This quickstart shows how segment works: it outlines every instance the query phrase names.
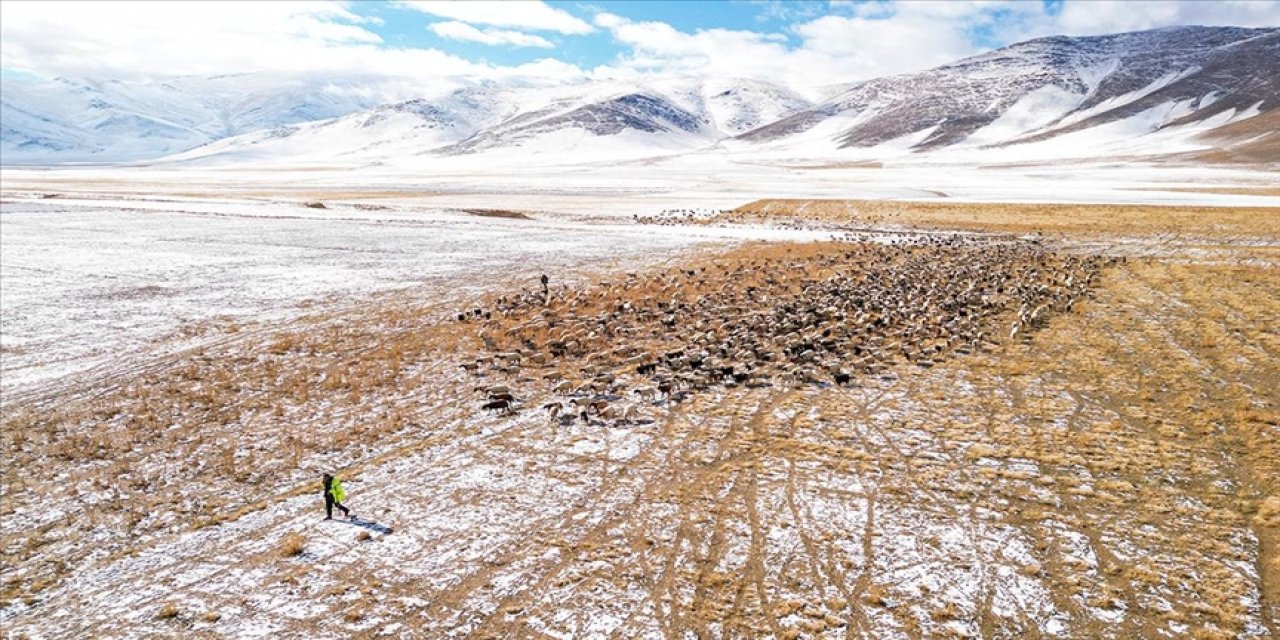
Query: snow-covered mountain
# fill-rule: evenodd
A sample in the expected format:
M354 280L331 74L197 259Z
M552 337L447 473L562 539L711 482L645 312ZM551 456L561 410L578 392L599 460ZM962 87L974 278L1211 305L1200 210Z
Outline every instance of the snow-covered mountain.
M226 137L170 156L171 160L186 161L207 157L216 157L228 160L376 159L390 156L409 155L459 142L496 123L514 112L515 108L501 92L491 87L476 87L456 90L436 100L419 99L383 105L333 118L272 127L237 136Z
M553 86L487 83L455 90L438 98L386 105L325 121L285 127L224 139L171 157L184 162L208 157L221 161L271 158L319 161L328 158L371 161L426 154L455 156L495 151L543 155L584 154L624 157L697 149L813 106L789 88L761 81L742 79L703 79L681 77L645 82L608 80Z
M623 159L710 149L732 154L867 158L990 150L1043 157L1070 155L1185 154L1231 147L1233 158L1269 158L1267 131L1245 123L1280 106L1280 28L1180 27L1094 37L1048 37L1020 43L930 70L856 83L798 89L758 80L685 77L582 81L551 86L527 79L498 82L453 79L435 95L380 106L352 85L329 80L292 80L255 74L179 79L157 83L4 80L0 145L4 163L163 159L187 163L286 162L352 162L360 164L471 157L579 159Z
M66 78L47 80L18 75L0 74L0 153L5 163L70 162L103 162L156 158L241 133L334 117L370 107L380 102L376 97L363 95L354 84L328 79L304 79L262 74L241 74L206 77L184 76L157 82L94 81Z
M954 147L1002 146L1043 141L1092 130L1101 135L1085 136L1091 143L1143 136L1163 129L1195 125L1220 126L1275 108L1280 100L1280 29L1181 27L1085 38L1051 37L1023 42L923 72L877 79L859 84L821 104L739 136L742 141L760 144L782 143L820 129L819 137L840 148L890 146L915 152Z

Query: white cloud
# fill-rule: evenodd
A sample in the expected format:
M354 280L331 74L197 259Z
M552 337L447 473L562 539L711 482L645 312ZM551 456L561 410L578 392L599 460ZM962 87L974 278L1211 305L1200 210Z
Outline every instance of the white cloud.
M599 11L593 18L593 22L598 26L608 29L612 29L621 25L628 21L620 16L603 11Z
M1127 2L1112 0L1096 0L1088 2L1069 2L1064 5L1061 13L1053 22L1060 31L1068 35L1090 35L1182 25L1265 27L1280 26L1280 2L1255 0L1150 0L1143 2Z
M832 4L828 15L793 22L783 33L732 29L680 30L664 22L636 20L576 4L583 15L593 11L593 26L559 8L541 2L423 3L406 5L447 20L428 27L443 37L492 44L548 48L554 43L529 29L568 35L605 29L619 50L615 59L589 72L591 76L628 77L653 73L680 73L725 77L751 77L818 86L928 68L985 49L973 35L980 32L987 41L1006 42L1054 34L1082 35L1186 24L1274 26L1280 13L1280 1L1149 2L1069 1L1053 16L1040 3L1007 0L938 2L884 0L870 3ZM577 79L589 75L577 66L551 56L519 66L503 66L469 59L434 48L400 48L384 42L375 31L380 21L355 13L355 4L331 1L237 2L5 2L0 27L0 66L49 76L63 75L101 79L136 80L190 74L200 75L260 71L286 75L341 79L344 87L366 86L393 99L443 85L446 76L501 78L532 75L545 82Z
M517 66L500 66L469 60L437 49L390 47L368 27L377 22L354 13L345 2L208 2L186 1L178 3L142 2L5 2L0 27L0 66L47 76L61 75L101 79L140 80L182 75L207 75L240 72L264 72L296 76L332 77L363 82L392 98L412 97L444 76L507 77L524 74L541 74L550 79L582 78L583 70L558 60L540 60Z
M923 17L916 19L876 19L836 16L826 16L794 27L796 34L802 38L802 49L821 56L828 66L829 72L845 79L861 79L913 71L943 64L973 53L978 49L960 29L953 28L943 18Z
M464 2L433 0L401 0L397 4L435 16L468 23L533 30L553 31L568 35L579 35L589 33L594 30L590 24L561 9L551 7L544 2L531 0L475 0Z
M474 42L490 45L507 45L528 47L551 48L555 45L546 39L539 36L518 31L488 28L482 30L466 23L457 21L448 21L429 24L427 28L440 37L456 40Z
M820 77L831 69L826 56L788 47L785 35L736 30L720 29L700 30L692 33L682 32L666 23L653 21L636 22L611 13L600 13L595 16L595 24L608 29L615 40L628 47L628 52L614 63L623 70L694 74L724 77L751 77L790 80L801 78L818 83L835 82ZM598 75L611 72L610 66L595 70Z
M792 30L800 41L798 46L789 43L786 35L743 30L709 29L685 33L663 22L635 22L609 12L595 15L595 24L609 30L614 40L628 48L613 65L633 72L701 74L726 77L752 77L817 86L925 68L953 60L977 50L961 30L951 29L944 19L927 18L899 21L828 15L796 25ZM599 75L609 68L595 70Z

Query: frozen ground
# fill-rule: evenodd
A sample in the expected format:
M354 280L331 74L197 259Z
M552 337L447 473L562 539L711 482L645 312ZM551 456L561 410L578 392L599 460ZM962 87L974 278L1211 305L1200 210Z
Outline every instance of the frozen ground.
M421 165L372 166L327 164L305 165L248 165L177 169L174 165L64 168L52 170L6 168L3 172L5 194L65 191L126 196L145 195L215 199L246 197L279 200L321 199L325 194L344 199L412 199L421 204L501 207L603 215L641 213L669 207L734 205L764 197L939 199L1004 202L1019 201L1158 204L1168 202L1255 206L1277 203L1275 198L1188 193L1185 189L1231 187L1278 188L1274 167L1149 164L1120 160L1001 164L999 154L987 157L984 164L969 162L888 161L868 164L839 156L728 156L715 150L607 163L582 163L567 155L537 160L463 156L433 160Z
M428 283L452 289L462 283L483 285L483 275L521 268L553 271L607 259L658 258L695 243L784 234L780 231L641 227L627 224L632 216L679 208L710 210L738 206L763 196L842 197L1018 201L1157 202L1254 206L1280 203L1274 196L1193 192L1187 187L1275 186L1272 173L1236 169L1094 166L983 169L904 165L886 169L769 162L708 166L724 158L692 155L609 166L502 168L468 166L465 159L416 172L390 169L189 170L83 168L54 170L4 170L0 224L3 330L2 389L12 392L93 368L120 357L193 344L235 330L237 322L285 318L317 303L340 304L376 291ZM448 209L497 208L531 212L531 221L474 216ZM303 202L328 202L329 209L304 208Z
M459 302L544 272L575 278L631 270L746 238L807 239L827 234L766 228L632 225L629 217L675 208L720 209L769 196L1197 203L1276 207L1280 198L1194 190L1276 187L1265 171L1111 166L1009 168L704 166L687 159L607 167L543 168L515 174L462 166L424 174L336 171L4 170L0 218L0 299L4 400L34 421L6 424L6 443L23 462L20 476L7 469L1 529L7 558L0 626L33 637L155 637L180 634L243 637L741 637L1265 637L1278 629L1261 571L1274 556L1247 506L1280 499L1273 445L1277 343L1264 326L1274 312L1274 257L1259 247L1253 272L1183 267L1184 259L1121 268L1081 315L1058 318L1032 343L846 388L734 390L643 407L652 420L629 425L558 425L532 409L514 417L481 414L454 352L405 363L395 389L330 382L346 372L376 378L381 337L428 331ZM349 494L365 525L319 521L315 476L338 467L352 469ZM208 390L209 406L184 413L132 398L169 388L190 408ZM531 220L473 216L462 208L528 210ZM309 351L280 342L292 332L327 339ZM366 441L341 440L362 424L386 420ZM282 552L291 532L304 537L299 555Z
M629 217L678 208L709 210L739 206L760 197L834 197L1025 201L1200 203L1243 206L1274 205L1279 197L1198 192L1187 188L1275 187L1274 174L1253 170L1095 165L993 169L904 165L886 169L802 164L775 159L757 164L728 163L720 156L695 154L608 166L498 168L467 165L467 159L414 172L392 169L186 170L83 168L55 170L4 170L0 230L3 327L0 389L11 393L118 360L124 354L144 354L200 342L236 330L238 322L285 318L315 304L344 304L376 291L428 283L441 287L483 285L485 275L520 269L552 271L612 259L656 259L699 242L787 235L777 230L636 227ZM531 221L473 216L449 208L496 208L533 212ZM328 202L329 209L304 208L302 202Z
M646 403L648 419L625 425L555 421L531 408L514 417L477 413L471 378L458 378L455 353L432 353L402 392L362 393L359 401L318 384L302 406L282 393L274 400L288 415L283 431L264 430L250 394L226 399L243 414L224 425L193 414L114 460L106 488L93 459L29 468L0 529L18 561L8 579L38 585L50 568L64 572L30 597L10 599L0 611L0 624L33 638L148 637L183 634L223 637L552 637L556 638L813 637L831 638L994 637L1267 637L1275 628L1258 570L1268 560L1242 503L1266 489L1276 462L1259 436L1255 478L1239 462L1238 439L1250 422L1225 422L1237 400L1274 402L1275 391L1259 384L1276 373L1275 352L1249 328L1277 307L1255 304L1268 285L1225 271L1191 272L1176 289L1159 282L1184 266L1123 267L1081 317L1061 316L1031 342L926 369L905 368L846 387L707 392L679 405ZM288 480L225 488L229 478L287 453L289 434L313 432L321 439L387 411L407 416L404 428L289 464ZM230 369L233 384L263 385L251 372L275 360L285 376L314 369L291 356L244 358L245 341L208 348L209 367ZM340 465L347 469L349 503L362 518L356 523L322 521L315 476ZM189 443L219 437L226 430L236 456L229 466ZM141 510L126 539L118 537L118 516ZM1205 309L1225 300L1226 317L1204 324ZM172 376L213 381L213 370L183 375L184 364ZM285 550L291 534L303 541L296 554Z
M141 356L231 335L242 323L281 320L316 306L347 306L379 291L421 285L437 289L481 291L488 275L504 276L515 271L562 273L569 267L591 264L602 267L620 260L657 260L700 243L760 237L815 237L827 235L744 229L672 229L612 224L591 224L563 219L513 220L420 206L368 211L333 204L334 209L311 209L293 203L114 200L7 200L0 215L0 272L4 319L2 376L5 391L36 388L68 374L116 364L123 356Z

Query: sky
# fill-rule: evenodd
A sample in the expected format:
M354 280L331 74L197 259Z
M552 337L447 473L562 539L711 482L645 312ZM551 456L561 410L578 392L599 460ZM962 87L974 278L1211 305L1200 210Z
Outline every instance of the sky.
M1280 27L1280 0L1140 1L1082 0L952 0L943 2L888 0L481 1L324 1L40 2L33 0L5 0L0 3L0 71L7 75L68 76L100 80L149 81L171 76L266 72L298 76L339 78L396 99L410 97L443 77L469 77L554 83L601 78L630 78L655 73L767 79L799 86L818 87L925 69L1021 40L1048 35L1090 35L1190 24Z

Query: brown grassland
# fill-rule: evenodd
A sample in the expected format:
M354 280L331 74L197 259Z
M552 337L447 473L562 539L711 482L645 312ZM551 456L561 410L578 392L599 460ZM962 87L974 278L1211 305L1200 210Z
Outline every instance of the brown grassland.
M721 215L717 221L744 222L754 221L876 225L887 224L982 231L1031 232L1093 236L1110 236L1159 233L1213 238L1256 237L1274 239L1280 236L1280 218L1272 208L1135 205L1044 204L1020 203L961 203L934 201L918 202L879 200L797 200L767 199L748 204Z
M1160 190L1177 192L1200 193L1207 193L1239 195L1278 196L1280 193L1280 187L1266 187L1258 186L1256 187L1166 187ZM1145 190L1157 190L1153 188Z
M0 604L17 612L2 624L16 635L67 637L226 633L228 624L265 617L283 634L368 633L397 622L438 636L511 637L588 636L594 620L613 620L604 637L1178 637L1223 638L1280 635L1280 215L1275 209L763 200L723 215L719 221L916 227L1043 234L1058 251L1139 255L1107 269L1087 300L1037 331L923 368L904 363L845 387L808 385L708 390L680 403L644 402L645 423L624 430L606 425L564 426L537 413L556 377L578 374L552 362L494 381L519 385L524 407L518 416L485 415L460 366L484 351L476 324L451 321L453 309L486 302L415 290L385 295L352 308L323 310L283 325L235 327L209 346L159 361L128 364L106 379L77 381L4 401L1 530L5 565ZM322 572L306 564L323 537L298 532L300 513L279 506L317 489L319 470L336 468L344 477L368 479L369 506L396 513L396 533L354 538L362 552L324 561ZM145 575L111 572L192 534L231 525L254 514L265 522ZM771 258L785 248L744 245L654 269ZM320 609L286 616L232 592L306 601ZM586 289L625 277L615 269L574 275L571 285ZM496 525L444 530L428 517L437 511L459 523L494 517ZM498 469L516 482L461 483L475 469ZM172 587L117 603L138 581ZM413 481L378 484L389 468L415 468ZM493 291L518 290L529 273L490 282ZM476 559L435 560L456 548L474 549ZM822 244L784 249L792 255L827 251ZM179 579L195 566L212 567L198 580ZM75 583L90 574L109 576L88 589ZM612 449L625 438L638 448L625 456Z

